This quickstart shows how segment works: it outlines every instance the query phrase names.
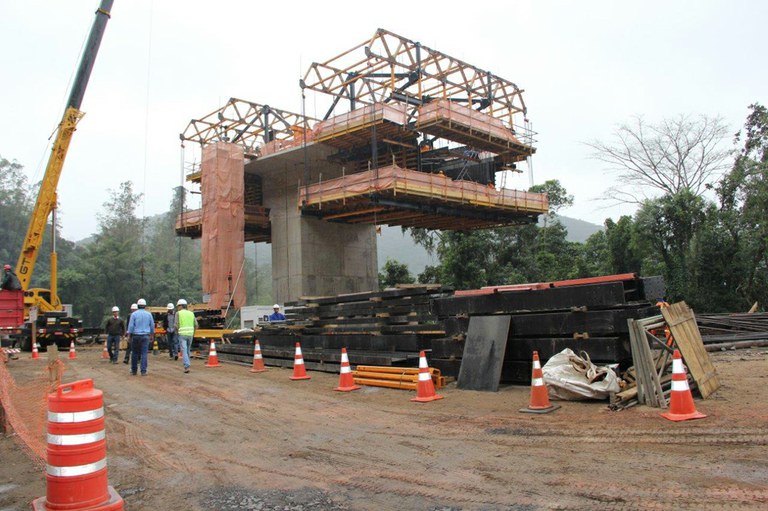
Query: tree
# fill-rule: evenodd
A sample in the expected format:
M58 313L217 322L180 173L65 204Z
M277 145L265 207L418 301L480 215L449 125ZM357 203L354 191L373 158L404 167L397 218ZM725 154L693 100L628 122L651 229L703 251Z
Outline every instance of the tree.
M387 287L393 287L399 284L409 284L414 283L414 279L410 273L406 264L404 264L390 258L387 258L383 268L383 273L379 273L379 288L383 289Z
M594 141L587 144L594 150L592 157L609 165L610 169L617 173L618 184L610 189L612 200L624 203L641 204L656 192L673 196L686 189L695 196L701 195L714 181L714 175L726 168L731 151L721 147L727 135L727 129L721 118L702 115L697 117L681 115L672 119L666 119L658 124L648 124L638 115L629 123L618 126L613 133L614 141L610 143Z
M691 248L698 230L705 220L708 208L713 207L702 198L684 189L673 195L669 194L657 199L647 200L635 216L639 253L644 253L650 262L658 259L663 263L663 267L647 265L644 260L644 273L654 275L658 269L663 270L668 294L668 301L676 301L686 299L693 276L691 264Z
M528 191L535 193L546 193L548 198L549 212L550 215L554 215L561 209L565 207L569 207L573 205L574 197L568 194L566 190L557 179L553 180L548 180L542 184L531 186Z
M720 202L720 209L722 228L727 232L734 247L732 264L741 267L741 277L737 286L738 293L743 297L743 305L747 307L755 300L764 305L768 299L768 215L768 110L760 104L752 104L743 131L737 134L735 142L743 145L730 172L725 175L718 185L717 191Z
M180 298L184 298L191 302L198 302L202 300L201 279L201 261L199 241L177 236L175 227L177 218L182 206L182 195L184 191L182 187L177 187L167 212L153 219L154 221L146 225L146 230L142 262L145 273L144 294L146 299L155 304L175 303ZM243 285L244 275L238 285Z
M28 224L32 206L31 191L21 165L15 161L11 162L0 156L0 263L15 266L25 234L24 230Z
M141 194L134 193L131 181L121 183L119 190L110 192L110 198L103 204L103 212L98 215L100 228L93 241L80 255L80 264L66 275L68 284L74 286L73 295L74 301L86 325L99 325L112 306L117 305L124 311L128 310L128 306L139 298L142 290L143 222L137 218L135 212L142 198Z
M429 251L438 255L440 262L439 266L427 268L419 277L420 282L438 282L457 289L477 288L481 286L565 279L585 276L588 266L581 246L566 240L567 232L555 214L560 208L572 205L573 199L557 180L550 180L542 184L531 187L530 192L547 193L549 198L549 212L544 228L531 224L520 226L470 231L444 231L411 230L412 237Z
M622 216L616 223L609 219L604 223L608 252L610 268L610 273L616 274L642 272L642 254L637 250L636 232L632 218L628 216Z

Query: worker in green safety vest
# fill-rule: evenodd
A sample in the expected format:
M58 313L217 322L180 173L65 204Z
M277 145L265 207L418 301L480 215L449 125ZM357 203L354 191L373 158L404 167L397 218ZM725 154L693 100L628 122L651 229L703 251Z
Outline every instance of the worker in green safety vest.
M195 331L199 328L197 320L193 312L187 309L188 305L186 299L179 299L177 303L177 311L175 319L175 323L178 340L182 353L184 369L184 373L190 373L190 352Z

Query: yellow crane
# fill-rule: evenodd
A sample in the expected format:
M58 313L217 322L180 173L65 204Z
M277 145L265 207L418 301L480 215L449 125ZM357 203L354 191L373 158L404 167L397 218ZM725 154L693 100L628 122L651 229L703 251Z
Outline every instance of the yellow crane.
M34 306L42 314L60 312L63 308L58 295L57 282L57 256L55 246L55 210L57 202L57 187L71 140L78 123L84 115L80 108L112 7L113 0L101 0L83 52L62 119L59 125L52 149L16 266L16 272L24 292L25 318L29 318L30 308ZM50 289L29 288L48 220L52 214L53 219L50 282ZM57 318L62 315L51 315Z

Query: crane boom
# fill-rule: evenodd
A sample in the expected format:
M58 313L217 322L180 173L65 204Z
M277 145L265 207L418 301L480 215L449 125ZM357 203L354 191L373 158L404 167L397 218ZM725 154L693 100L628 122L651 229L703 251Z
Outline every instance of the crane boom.
M83 98L113 4L113 0L101 0L86 44L62 119L58 127L57 133L47 165L16 267L16 271L24 291L28 291L35 265L40 249L48 218L55 209L57 200L56 190L71 140L77 124L84 114L80 109ZM25 306L37 305L42 312L61 310L61 303L57 295L57 264L55 247L51 256L51 290L47 293L43 290L38 290L34 293L25 293Z

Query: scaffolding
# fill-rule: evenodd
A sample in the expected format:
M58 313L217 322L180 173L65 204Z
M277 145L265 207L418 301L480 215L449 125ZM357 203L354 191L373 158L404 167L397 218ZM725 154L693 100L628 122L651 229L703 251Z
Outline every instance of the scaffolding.
M265 162L249 168L247 175L272 172L288 165L303 165L304 175L297 185L298 205L302 214L333 222L385 224L440 229L487 228L533 222L549 209L544 195L504 189L496 184L496 172L517 168L516 164L529 160L536 150L522 91L514 82L381 28L373 36L327 61L312 63L300 81L304 102L308 93L317 94L312 103L327 103L327 112L319 119L232 97L223 107L199 119L192 119L179 138L195 142L202 146L221 141L242 145L246 162ZM260 196L245 203L246 240L270 241L269 210L263 207ZM194 210L179 218L176 231L181 235L199 236L205 219ZM322 182L322 174L342 177ZM327 148L319 152L312 149L318 145Z
M547 194L501 189L469 181L455 181L442 174L432 174L405 169L393 165L387 167L315 183L300 191L298 201L304 212L331 222L383 224L434 229L457 229L486 228L509 224L513 221L518 224L534 222L539 215L548 211Z

